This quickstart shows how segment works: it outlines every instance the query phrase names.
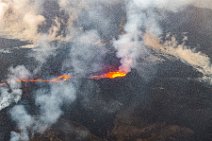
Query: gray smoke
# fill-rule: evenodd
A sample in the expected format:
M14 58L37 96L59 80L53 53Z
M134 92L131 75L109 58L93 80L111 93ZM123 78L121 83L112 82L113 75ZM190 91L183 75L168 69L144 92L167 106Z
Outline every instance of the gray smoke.
M169 40L167 40L163 43L161 43L159 39L156 37L149 34L146 34L144 39L145 43L145 45L154 50L160 52L165 55L170 55L180 60L184 63L191 66L196 70L201 73L202 73L203 77L202 76L201 81L204 81L210 83L208 84L212 84L212 64L210 58L205 54L201 52L198 52L193 49L189 49L189 47L184 44L186 43L179 44L174 36ZM169 59L171 59L170 56Z
M33 125L34 121L33 117L30 116L24 107L25 106L20 105L16 105L18 106L13 107L10 112L10 114L12 118L17 124L18 127L21 132L21 133L14 132L13 130L11 133L11 137L10 141L28 141L29 139L28 133L28 129Z
M38 120L38 122L35 127L37 128L39 132L43 132L47 128L58 120L58 119L62 114L63 113L61 107L62 107L64 103L69 104L71 104L76 98L76 92L75 88L72 83L63 83L59 84L56 84L51 86L50 93L49 93L44 90L39 90L35 99L36 103L36 105L40 107L40 114Z
M160 17L160 15L156 12L155 11L156 8L160 9L164 9L168 11L172 11L176 12L179 8L182 8L187 5L191 3L191 1L187 1L181 0L177 1L161 0L132 0L130 1L125 1L126 7L127 17L127 21L124 27L125 34L119 36L119 39L114 41L114 46L117 50L117 56L122 59L121 60L121 64L120 69L124 71L128 72L133 68L137 68L138 64L137 60L141 59L145 59L145 57L149 56L152 58L150 54L146 48L143 41L143 37L145 33L150 33L157 36L160 35L162 30L158 22Z
M73 41L73 44L70 50L70 58L69 58L65 61L63 65L63 69L73 68L72 69L72 73L76 73L76 75L83 76L85 76L93 72L95 72L100 71L103 57L106 52L106 50L103 43L102 43L101 39L98 34L95 30L93 30L83 33Z
M7 81L3 84L5 85L4 87L0 87L0 111L5 108L12 104L13 103L17 103L21 98L22 94L21 85L17 80L24 79L26 79L30 77L31 75L29 71L23 66L18 66L14 68L12 66L9 70L8 78Z
M39 73L43 65L47 62L49 58L57 56L57 49L66 46L68 49L66 60L61 62L62 66L61 70L66 71L80 78L92 73L97 72L102 70L102 66L105 56L110 49L115 49L117 52L117 57L121 59L121 65L119 69L128 73L131 69L135 69L146 78L151 77L146 72L154 73L156 66L160 59L151 53L144 40L145 33L152 34L158 38L162 34L162 29L159 24L160 16L157 11L159 9L166 11L177 12L190 4L197 5L196 0L179 0L177 1L165 0L91 0L87 1L83 0L60 0L48 1L40 0L36 1L32 0L0 0L0 32L2 37L13 38L30 41L31 45L26 47L33 48L29 56L34 58L38 64L33 72L30 73L24 66L19 66L11 69L7 82L10 88L6 87L0 88L1 95L0 98L0 110L20 100L22 95L21 84L17 82L17 79L26 79ZM21 140L26 141L35 133L42 133L59 119L63 112L62 107L65 103L70 104L76 99L76 87L70 81L56 84L50 84L50 89L44 88L37 90L35 97L35 103L40 112L36 115L31 115L23 105L17 105L12 108L10 112L12 118L17 124L18 131L11 131L11 141L17 141ZM194 58L199 57L198 53L191 52L187 49L182 49L176 53L176 48L170 49L168 53L174 55L192 65L200 71L204 71L207 66L211 72L211 65L199 65L191 62L183 56L184 52L190 53ZM112 112L120 107L120 103L112 101L106 102L100 100L97 105L101 106ZM201 7L212 7L205 5L206 1L201 3ZM211 60L207 57L203 57L206 61ZM47 7L43 6L47 3L51 6ZM52 12L52 6L56 12ZM53 42L57 42L56 46Z
M66 103L67 105L72 103L76 98L76 91L73 85L73 84L66 82L63 83L55 84L51 86L50 90L46 89L41 89L36 92L35 102L36 104L39 108L40 113L37 115L32 115L27 112L25 107L22 105L17 105L12 108L10 112L10 114L12 118L17 124L17 128L21 131L17 132L12 131L11 133L11 137L10 141L21 141L19 140L27 141L30 139L30 135L33 136L33 134L38 133L42 133L59 119L59 118L63 113L61 107ZM28 133L30 132L31 134Z

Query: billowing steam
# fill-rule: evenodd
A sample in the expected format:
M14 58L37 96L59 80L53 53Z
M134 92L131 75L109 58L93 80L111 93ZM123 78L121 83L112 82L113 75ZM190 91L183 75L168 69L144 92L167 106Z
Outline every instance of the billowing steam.
M10 141L17 141L21 140L25 141L29 140L28 132L28 128L29 128L33 125L34 119L29 115L28 114L26 110L23 105L19 105L17 106L16 106L12 109L11 109L10 113L13 118L13 119L17 124L17 125L21 131L21 133L17 133L12 131L11 133L11 137Z
M29 0L1 0L0 3L0 33L4 36L10 36L10 37L22 39L27 40L34 40L39 37L38 31L38 27L45 22L45 18L40 13L38 9L42 4L38 2L36 2Z
M79 78L83 78L87 77L93 79L124 77L132 69L136 69L139 73L146 69L150 70L160 59L153 54L151 50L173 56L179 59L183 62L191 66L204 75L204 79L208 79L212 85L212 69L209 57L200 52L196 52L188 48L184 45L177 44L176 40L165 41L164 43L160 43L159 36L164 32L160 26L159 21L161 17L157 10L177 12L190 4L203 7L212 8L212 6L205 4L209 0L201 1L200 6L196 0L179 0L175 1L171 0L51 0L0 0L0 36L7 38L14 38L29 41L33 48L31 52L28 56L33 58L37 63L35 69L30 72L23 66L18 66L15 68L11 68L7 81L0 88L0 110L1 110L20 100L22 95L21 82L31 82L36 81L45 82L49 82L49 79L28 79L35 75L39 74L43 67L50 57L56 57L59 49L66 47L66 58L60 63L61 71L65 71L69 74L76 76L75 82L69 81L60 81L57 83L49 84L49 88L38 89L35 95L35 104L40 111L34 115L28 111L26 107L22 105L13 106L10 112L11 117L17 124L18 131L11 131L11 141L28 141L34 133L42 133L59 119L63 113L62 107L65 103L70 104L76 99L76 85L82 83ZM111 50L115 50L117 58L120 58L121 67L113 72L100 75L88 76L96 72L101 72L105 55Z
M51 86L50 92L46 89L42 89L38 91L35 100L36 105L38 106L40 111L40 115L31 115L24 106L20 105L15 106L11 109L10 113L12 118L16 123L17 121L18 130L19 128L20 132L11 132L11 141L18 141L22 140L24 141L28 141L30 137L29 135L29 131L32 133L42 133L54 123L58 120L58 119L63 113L61 109L64 103L70 104L71 102L75 100L76 96L75 93L75 89L71 83L58 83L60 84L55 84Z
M124 27L125 34L119 36L119 39L114 41L114 46L117 50L117 56L121 58L121 62L122 66L121 65L120 69L128 72L133 68L136 68L137 64L136 60L140 58L144 59L149 53L148 53L143 42L143 37L145 33L150 33L156 35L160 35L162 31L158 22L159 18L160 18L159 14L155 11L155 8L175 12L180 9L193 2L192 0L180 0L176 1L164 0L131 0L126 2L126 7L127 21L125 26Z

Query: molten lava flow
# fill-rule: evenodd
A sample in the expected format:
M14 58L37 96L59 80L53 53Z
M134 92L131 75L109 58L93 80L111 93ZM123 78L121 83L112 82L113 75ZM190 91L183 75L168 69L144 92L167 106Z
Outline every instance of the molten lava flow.
M72 78L72 76L68 74L64 74L59 76L58 77L47 80L48 79L22 79L16 81L18 82L33 83L54 83L59 82L66 81Z
M97 80L105 78L112 79L125 77L125 76L128 74L122 71L112 71L114 72L109 72L104 74L91 76L90 79L96 79Z
M21 79L17 80L17 82L32 83L54 83L66 81L72 78L72 76L68 74L65 74L61 75L55 78L49 79L40 79L42 78L34 79ZM126 76L128 74L123 71L111 71L113 72L104 73L106 74L94 75L90 76L89 79L99 80L100 79L106 79L104 78L110 79L121 78Z

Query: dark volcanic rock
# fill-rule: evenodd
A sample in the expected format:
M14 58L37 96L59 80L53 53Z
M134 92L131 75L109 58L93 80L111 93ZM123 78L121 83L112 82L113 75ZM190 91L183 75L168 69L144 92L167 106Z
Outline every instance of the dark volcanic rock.
M185 127L183 127L176 125L168 125L161 123L149 125L145 127L141 128L139 128L133 125L130 125L122 123L117 123L114 129L113 130L113 135L116 141L188 141L192 139L191 137L193 133L194 132L190 129Z
M85 81L79 89L78 99L68 108L64 107L64 119L61 119L43 134L36 134L30 141L101 141L105 140L112 141L211 141L212 137L212 87L200 82L195 79L201 77L201 74L197 72L190 67L177 60L173 61L166 60L157 68L153 68L158 71L152 77L151 81L146 84L136 71L131 72L125 79L91 81ZM192 7L188 8L178 13L168 13L162 24L164 32L170 32L176 34L180 34L183 32L188 32L189 41L188 44L192 46L200 46L196 49L205 53L209 56L212 56L212 24L211 18L212 14L212 10ZM30 51L26 49L16 49L13 54L6 55L0 53L0 62L2 67L0 69L1 74L0 78L5 79L7 68L13 64L17 65L26 64L35 65L25 55ZM15 128L8 116L6 110L0 111L0 141L8 141L10 132ZM63 51L61 56L57 56L55 60L50 60L46 66L42 68L44 72L56 69L51 67L55 64L61 68L60 64L66 51ZM0 43L5 46L14 47L13 42L9 43L3 43L7 41L0 38ZM25 90L21 103L29 101L26 97L30 91ZM108 64L114 64L113 59L107 59ZM87 28L94 28L89 25L83 25ZM110 39L110 36L102 35L105 36ZM32 102L29 107L33 105L33 99ZM25 43L16 43L20 45Z
M103 140L90 133L86 128L79 124L78 123L65 120L60 119L55 125L54 125L43 134L42 135L38 135L38 134L33 137L30 141L72 141L70 140L77 141L103 141Z

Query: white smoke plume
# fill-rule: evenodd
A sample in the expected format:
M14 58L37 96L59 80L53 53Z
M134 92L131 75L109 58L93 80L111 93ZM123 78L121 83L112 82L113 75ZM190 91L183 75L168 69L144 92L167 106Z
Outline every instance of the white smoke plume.
M188 48L185 44L180 44L177 42L175 37L173 37L169 40L167 40L163 43L161 43L159 39L156 37L150 34L145 34L145 38L144 39L145 45L149 47L154 50L158 51L166 55L170 55L175 57L185 63L191 66L198 71L203 74L203 78L205 81L209 81L210 84L212 84L212 64L210 59L207 55L200 52L196 52L193 48L193 50Z
M34 41L38 40L43 33L39 31L40 27L45 25L47 21L45 16L42 11L47 10L43 6L45 2L49 2L46 0L40 0L36 1L30 0L0 0L0 32L1 36L5 36L9 38L16 38L24 40ZM154 8L159 8L173 11L177 11L178 9L183 7L186 5L191 4L200 7L212 8L210 4L209 0L198 1L194 0L180 0L176 1L164 0L131 0L129 1L123 1L126 3L128 16L130 16L129 12L135 16L137 12L139 16L139 10L144 10ZM112 5L124 2L120 0L105 1L107 0L99 0L101 1L93 0L88 1L82 0L78 0L80 1L75 0L71 1L67 0L60 0L56 1L52 1L58 3L60 10L64 10L68 16L67 30L68 34L65 40L71 39L75 33L77 28L74 28L74 22L78 17L81 12L86 9L90 9L89 12L95 12L95 7L91 7L96 4L101 3L108 5ZM49 40L61 40L64 38L61 36L56 36L56 32L61 29L60 24L64 20L59 19L59 23L57 17L54 17L53 22L56 18L56 23L52 26L48 33L44 33L49 35ZM132 13L132 9L135 11ZM136 13L134 12L138 9Z
M52 43L48 41L48 37L44 35L42 36L43 38L39 40L35 43L34 44L34 48L33 46L32 51L29 55L29 57L30 57L34 58L37 63L36 69L33 70L33 74L37 74L39 72L41 68L46 62L49 57L54 56L56 55L56 51L57 47L55 45L51 44Z
M1 0L0 3L0 32L2 36L9 36L9 37L21 39L26 40L30 40L32 41L39 37L38 31L38 27L45 21L45 19L39 12L37 8L35 3L31 0Z
M68 68L70 69L71 68L72 72L80 76L85 76L89 74L90 73L99 71L101 68L102 57L103 57L106 52L106 50L103 43L102 44L101 39L96 31L90 31L83 33L73 40L73 46L70 51L70 58L65 61L63 65L63 68L67 70Z
M1 36L5 38L9 38L23 40L29 41L33 43L38 41L43 38L44 35L48 37L48 38L44 37L49 41L58 40L64 40L62 36L58 35L61 28L61 23L64 21L61 19L57 19L59 18L55 15L54 19L51 19L52 24L48 27L48 31L43 32L40 28L48 24L47 18L49 18L44 15L44 7L43 7L46 2L49 2L46 0L40 0L36 1L32 0L0 0L0 36Z
M18 66L14 68L10 68L10 72L6 83L4 83L5 85L5 87L0 87L0 111L5 108L9 106L13 103L17 103L21 98L22 94L21 85L17 80L21 79L25 79L29 78L31 74L30 73L24 66Z
M37 128L41 131L45 131L45 126L46 128L48 127L57 121L58 119L62 114L63 113L61 107L62 107L64 103L69 104L71 104L76 98L76 92L75 88L72 83L62 83L60 84L52 85L51 90L51 92L46 94L41 91L38 91L37 94L35 101L37 106L40 106L40 115L38 121L39 119L39 124L43 125L41 127L40 125L35 128ZM41 129L38 128L43 128Z
M136 68L137 64L137 59L142 56L148 55L148 52L145 47L143 41L143 37L145 32L151 33L155 35L160 35L162 29L161 29L159 24L158 23L159 17L160 17L158 13L154 11L156 9L154 8L175 12L190 4L192 4L193 0L180 0L176 1L164 0L131 0L125 2L126 4L126 9L127 19L126 24L124 27L125 34L121 35L120 35L118 40L114 40L114 46L117 50L117 56L122 59L121 60L121 65L120 69L124 71L129 72L132 68Z
M58 84L52 85L50 91L43 89L37 91L37 94L35 100L36 105L39 107L40 114L38 115L32 115L27 112L25 107L21 105L18 105L14 106L10 112L11 116L14 121L16 121L19 132L12 131L11 133L11 137L10 141L21 141L19 140L27 141L36 133L42 133L59 119L59 118L63 113L61 108L65 103L67 104L71 104L76 98L76 91L72 83L62 83Z
M61 108L64 103L71 103L76 98L75 93L75 88L70 83L66 84L64 83L62 84L51 85L50 91L44 89L38 90L35 100L36 105L39 107L40 113L39 115L30 115L23 106L15 106L11 111L11 116L13 120L17 122L17 128L21 131L17 132L11 132L11 141L29 140L31 133L42 133L49 127L58 120L58 119L63 113ZM95 60L96 56L100 56L105 53L103 45L99 36L97 32L92 30L84 33L78 28L72 27L71 23L68 23L68 31L74 31L69 28L75 28L73 29L80 32L74 37L73 43L75 48L71 49L73 55L69 55L73 58L71 59L72 63L71 64L75 67L73 71L77 72L81 75L85 74L85 69L89 68L91 69L95 69L99 68L99 60ZM60 19L55 19L55 24L51 27L49 31L49 35L39 35L39 38L33 39L34 44L35 48L32 50L34 51L30 56L34 58L38 62L39 66L33 71L33 75L39 71L41 66L45 63L49 56L54 55L56 49L50 42L47 38L57 36L61 27ZM20 115L20 113L29 120L31 120L29 124L21 124L22 119L15 115ZM89 62L94 64L93 66L85 66ZM85 57L87 58L82 59L77 57ZM18 100L20 100L21 96L21 91L20 96ZM78 58L78 65L76 63ZM99 48L102 51L98 51ZM10 98L13 100L15 98ZM93 53L96 52L96 55ZM79 70L81 69L82 73Z
M20 134L16 132L11 131L11 137L10 141L28 141L29 139L28 133L28 129L33 125L34 121L33 117L30 116L24 107L25 106L20 105L16 105L18 106L13 107L10 112L12 119L16 122L18 127L21 132Z
M197 7L205 8L212 9L212 5L211 0L193 0L193 5Z
M50 18L44 14L48 9L44 9L44 3L50 1L44 0L0 0L0 33L2 37L15 38L22 40L33 41L32 47L34 48L29 56L34 58L39 64L31 74L22 66L12 69L7 82L10 88L0 88L1 93L0 100L0 111L13 103L17 103L21 98L22 92L20 83L15 82L18 79L24 79L37 74L42 66L46 63L50 56L54 56L58 46L54 46L51 41L68 42L70 47L69 58L62 62L64 70L68 70L77 76L83 77L88 74L101 70L101 66L102 60L107 51L106 47L104 43L105 38L110 40L117 51L117 57L121 59L121 64L120 69L126 72L130 72L133 68L138 69L142 69L158 60L153 56L146 46L151 47L151 49L157 50L169 55L171 55L192 66L206 77L210 79L212 73L210 59L204 54L195 52L181 45L175 45L173 48L173 41L162 44L157 40L157 36L163 32L158 22L160 17L154 9L162 9L168 11L176 12L181 9L190 4L202 7L211 7L205 4L198 5L195 0L180 0L176 1L166 0L110 0L112 1L104 0L55 0L50 2L58 4L59 9L55 9L60 13L64 12L66 20L56 14ZM30 139L32 133L42 133L60 118L63 113L62 106L66 103L72 103L76 98L76 89L71 82L51 85L50 89L41 89L36 92L35 103L40 112L38 115L31 115L24 106L18 105L13 107L10 113L13 120L17 123L17 128L21 131L11 132L11 141L17 141L21 140L26 141ZM125 33L118 35L118 39L111 40L115 35L113 34L115 27L114 22L108 13L109 11L105 11L104 6L109 7L115 5L121 5L126 13L126 23L123 28ZM146 35L147 32L151 34L156 35L153 39ZM145 65L139 62L140 59L147 60ZM48 27L46 31L40 30L46 26ZM118 108L119 103L114 106Z

